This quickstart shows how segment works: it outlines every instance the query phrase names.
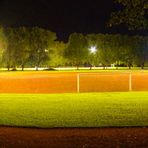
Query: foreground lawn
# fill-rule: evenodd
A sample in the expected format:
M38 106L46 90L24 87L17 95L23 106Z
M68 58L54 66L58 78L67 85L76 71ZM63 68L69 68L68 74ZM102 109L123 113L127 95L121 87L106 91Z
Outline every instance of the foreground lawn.
M27 95L17 94L18 95L12 94L0 94L0 125L16 126L35 127L51 128L54 127L103 127L120 126L118 127L127 126L148 126L148 92L133 92L131 93L96 93L74 94L54 94L48 95L44 94L40 95L36 94Z

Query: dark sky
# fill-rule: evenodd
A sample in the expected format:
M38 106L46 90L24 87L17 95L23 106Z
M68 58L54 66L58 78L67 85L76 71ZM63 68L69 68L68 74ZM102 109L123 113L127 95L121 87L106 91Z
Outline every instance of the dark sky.
M95 33L114 32L114 30L107 29L106 24L107 21L109 20L111 11L115 9L115 5L113 4L113 0L39 0L0 0L0 24L1 24L6 27L29 26L37 26L50 29L51 30L57 33L58 37L61 39L66 39L70 33L74 32L89 33ZM115 30L118 31L118 29Z

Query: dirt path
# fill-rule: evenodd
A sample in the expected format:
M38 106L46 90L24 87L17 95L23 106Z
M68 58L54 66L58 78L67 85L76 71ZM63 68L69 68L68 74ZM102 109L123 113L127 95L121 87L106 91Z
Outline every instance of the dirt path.
M148 128L95 128L89 128L77 129L79 128L71 129L42 129L22 128L21 128L0 127L0 148L148 148Z

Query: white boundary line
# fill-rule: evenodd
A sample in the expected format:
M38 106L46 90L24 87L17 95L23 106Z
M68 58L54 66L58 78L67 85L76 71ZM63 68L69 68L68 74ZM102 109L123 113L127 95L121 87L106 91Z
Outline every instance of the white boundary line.
M80 93L80 74L77 74L77 93Z
M132 75L133 74L129 73L129 91L132 91Z

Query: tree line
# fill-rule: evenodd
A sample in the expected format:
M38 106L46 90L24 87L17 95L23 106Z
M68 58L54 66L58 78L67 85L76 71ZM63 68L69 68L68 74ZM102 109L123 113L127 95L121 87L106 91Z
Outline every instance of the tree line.
M117 34L90 34L84 35L80 33L73 33L70 35L67 43L57 41L56 33L52 32L52 31L37 27L29 28L25 27L13 28L7 28L5 29L1 27L0 30L0 64L2 68L7 67L9 71L11 69L15 70L19 67L21 67L23 71L25 67L36 67L36 71L40 67L47 67L45 68L64 66L77 66L78 69L81 66L87 66L91 68L93 66L98 66L107 67L113 65L118 69L119 66L124 66L129 67L129 69L133 66L137 66L143 69L145 65L148 61L148 36L132 36ZM93 46L96 51L92 52L90 50Z

